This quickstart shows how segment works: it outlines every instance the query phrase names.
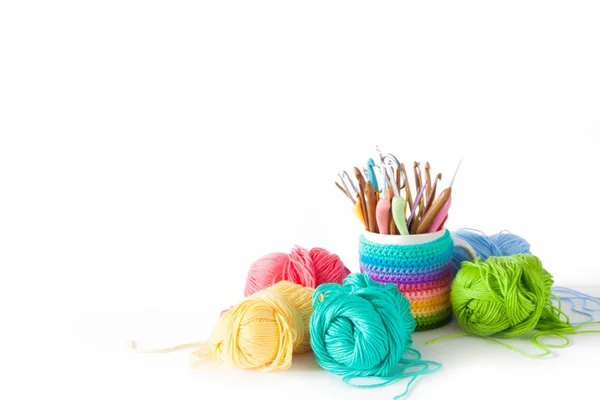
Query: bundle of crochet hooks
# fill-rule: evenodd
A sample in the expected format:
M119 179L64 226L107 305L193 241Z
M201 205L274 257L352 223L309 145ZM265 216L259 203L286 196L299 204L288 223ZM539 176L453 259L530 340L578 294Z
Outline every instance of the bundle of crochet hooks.
M375 162L372 158L368 159L366 168L353 167L354 180L346 170L338 174L339 181L335 182L336 186L353 203L353 212L363 225L367 231L375 233L397 235L419 234L436 232L443 229L447 218L452 199L452 186L461 163L459 162L451 182L436 198L438 182L442 180L442 174L438 173L432 180L431 165L426 161L423 174L420 162L413 162L414 186L412 191L405 164L401 162L391 153L383 153L377 148L379 163Z

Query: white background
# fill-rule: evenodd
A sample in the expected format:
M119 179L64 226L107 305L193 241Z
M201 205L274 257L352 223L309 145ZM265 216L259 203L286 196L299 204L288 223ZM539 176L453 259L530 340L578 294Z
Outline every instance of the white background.
M374 391L355 390L318 367L311 354L295 360L292 370L275 374L219 368L206 372L190 371L187 351L166 355L142 355L127 351L126 340L135 338L143 348L206 339L221 310L241 299L248 265L264 253L288 250L295 244L324 247L339 254L352 271L357 271L357 238L361 230L350 211L350 204L333 185L336 172L366 161L377 145L406 161L427 160L448 179L461 156L464 161L455 184L448 228L473 227L492 233L506 228L527 238L557 282L600 294L600 265L597 254L600 111L600 6L597 1L428 1L414 2L300 1L0 1L0 399L61 398L65 399L136 398L155 399L270 398L389 398L403 391L402 383ZM444 363L444 371L418 380L409 398L503 399L508 396L554 398L585 394L597 387L598 335L573 336L574 344L547 360L528 360L499 346L474 339L460 339L425 347L424 341L459 328L451 327L415 336L416 346L426 357Z

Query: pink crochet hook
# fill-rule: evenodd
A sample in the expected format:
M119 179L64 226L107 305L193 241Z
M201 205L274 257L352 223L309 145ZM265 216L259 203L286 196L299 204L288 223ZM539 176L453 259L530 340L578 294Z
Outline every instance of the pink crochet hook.
M377 204L376 213L376 217L380 235L381 234L389 234L389 222L390 210L391 206L389 198L381 198Z
M434 219L430 226L428 230L428 233L437 232L441 227L447 218L449 209L451 205L452 199L452 197L449 197L448 199Z
M436 232L441 229L446 220L448 216L448 212L451 205L452 199L451 193L453 184L460 166L462 162L462 158L458 165L451 182L449 186L445 191L447 191L448 198L442 207L433 220L427 232L431 233L432 232ZM439 196L442 197L442 195Z
M390 200L387 195L388 183L387 171L383 168L384 180L384 186L381 192L381 196L377 204L376 211L376 219L380 235L381 234L389 234L390 212L391 205Z

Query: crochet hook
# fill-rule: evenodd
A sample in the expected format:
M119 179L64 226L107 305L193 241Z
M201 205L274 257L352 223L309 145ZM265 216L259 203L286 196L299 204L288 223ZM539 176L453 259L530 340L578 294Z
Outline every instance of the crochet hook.
M366 182L361 171L356 167L354 167L354 173L357 179L359 187L358 195L359 197L359 202L361 206L361 211L364 219L365 227L370 231L370 227L371 225L369 221L369 217L366 200L365 195Z
M352 198L350 193L348 193L336 180L335 184L338 189L349 199L351 200L353 204L357 202Z
M431 178L431 170L430 172L431 166L428 160L425 164L425 175L426 179L429 183L426 185L426 189L424 201L425 206L421 209L419 211L419 218L422 218L426 210L428 203L428 202L431 197L432 190L432 186L433 182Z
M405 209L406 211L406 202L400 194L400 186L398 182L399 178L401 174L401 170L398 166L398 172L397 180L391 180L392 187L394 194L391 205L392 213L392 217L397 228L401 235L408 235L409 231L406 222ZM404 185L408 186L408 182L405 181Z
M414 170L415 177L415 181L417 193L421 192L423 188L427 188L429 186L429 182L426 182L423 186L423 174L420 163L415 161L413 166ZM425 207L425 199L426 197L424 192L419 201L415 201L418 205L418 213L413 219L419 223L423 215L423 211ZM413 227L411 226L411 232Z
M391 207L390 200L386 197L382 197L377 204L376 213L377 224L379 233L384 234L389 234L390 211Z
M376 212L376 217L379 233L384 234L389 234L390 216L390 211L391 207L390 200L388 196L388 186L387 171L383 169L384 178L383 180L384 186L381 192L381 197L377 203Z
M417 233L417 229L419 225L419 222L417 212L417 208L421 202L423 197L426 186L428 183L427 181L424 186L420 187L419 193L415 199L412 210L407 223L411 234Z
M439 172L437 176L436 176L434 184L430 194L426 200L426 204L425 213L426 215L427 212L431 207L435 199L436 192L437 190L437 186L438 182L442 180L442 174L440 173Z
M387 190L387 197L390 202L390 208L388 213L389 229L389 234L392 235L396 235L400 234L393 218L393 215L391 205L391 200L389 200L394 198L393 190L389 187Z
M346 171L343 171L343 175L338 173L338 177L339 177L343 186L343 187L337 182L335 182L337 187L352 201L353 205L353 212L363 225L365 225L364 217L363 216L360 202L360 198L358 194L358 190L351 179L349 175ZM346 179L350 184L350 188L346 183ZM350 189L351 186L352 192Z
M429 233L438 231L445 222L451 203L452 198L451 197L453 184L462 161L461 159L458 164L453 177L448 188L443 191L425 215L416 233Z
M410 189L410 185L408 179L408 175L405 167L403 163L400 163L400 172L403 176L405 184L406 197L406 201L408 205L408 210L412 210L413 206L413 202L412 195Z
M385 200L380 200L382 211L380 211L381 219L381 224L387 223L389 227L389 233L392 234L402 233L406 231L405 226L405 203L400 194L400 168L399 170L400 163L396 157L391 153L383 154L377 146L377 151L379 155L381 164L380 168L384 184L383 192L385 192L386 196ZM394 164L398 169L397 177L394 177ZM398 224L395 222L398 217Z
M371 232L378 233L377 217L376 216L377 199L373 185L371 181L366 183L364 194L366 201L367 206L368 222L369 231Z
M372 183L375 191L380 191L376 175L374 169L375 163L373 159L369 157L367 164L367 168L368 178Z

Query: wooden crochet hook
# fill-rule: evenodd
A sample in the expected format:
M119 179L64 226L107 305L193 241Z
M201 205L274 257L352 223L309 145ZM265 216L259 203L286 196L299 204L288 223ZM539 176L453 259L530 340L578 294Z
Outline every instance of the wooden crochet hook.
M377 222L377 215L376 211L377 205L377 199L373 185L371 181L366 182L365 191L364 195L366 199L367 209L367 216L369 230L370 232L379 233Z
M445 189L434 203L431 208L425 215L417 231L419 233L435 232L439 230L441 226L445 223L451 203L452 187L462 161L461 158L448 188Z
M430 172L431 166L428 160L425 164L425 178L428 183L426 186L425 197L425 207L421 210L420 211L420 217L422 217L426 209L427 205L427 203L431 197L432 190L432 186L433 182L431 178L431 170Z
M432 190L429 197L427 198L426 202L425 215L427 212L431 207L435 199L437 188L438 181L441 181L442 177L442 173L438 173L438 174L435 179Z
M451 197L451 186L443 190L439 196L432 205L430 209L426 212L416 233L419 234L430 232L435 219L439 216L443 214L442 211L444 208L448 209L450 204L448 204Z
M389 223L389 234L394 235L400 234L399 233L393 218L393 214L391 204L390 202L389 217L388 215ZM394 195L392 189L388 189L387 192L387 198L389 199L393 199Z

